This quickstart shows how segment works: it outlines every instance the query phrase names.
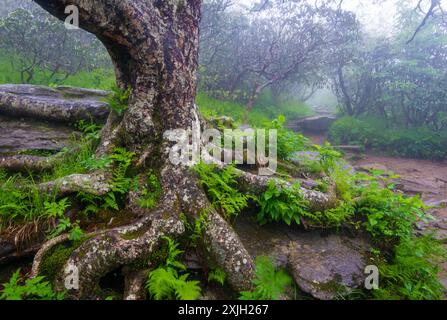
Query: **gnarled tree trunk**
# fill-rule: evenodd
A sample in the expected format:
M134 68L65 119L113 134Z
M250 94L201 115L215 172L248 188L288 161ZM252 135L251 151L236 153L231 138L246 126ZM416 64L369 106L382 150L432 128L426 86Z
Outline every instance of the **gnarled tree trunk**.
M87 240L71 253L63 269L69 275L76 269L79 276L79 286L69 292L72 298L95 298L100 279L110 272L119 268L126 270L126 298L141 298L144 270L150 269L150 263L137 271L125 267L149 260L161 244L163 236L178 237L184 236L185 226L179 214L184 213L191 222L206 210L207 219L202 241L202 245L209 258L224 270L229 284L238 291L251 289L254 272L252 259L231 226L213 209L196 176L189 167L169 161L178 129L196 133L204 127L195 104L201 0L34 0L42 7L60 19L65 19L65 6L77 5L80 15L80 27L96 35L106 47L114 63L118 85L123 89L132 89L128 108L121 117L112 111L102 132L101 141L97 151L98 156L111 154L116 147L124 147L137 155L131 171L137 177L152 169L160 178L163 194L155 210L142 209L138 204L138 195L129 193L127 207L139 219L129 225L90 234ZM101 196L109 191L111 174L105 170L82 175L72 175L39 186L43 192L59 188L64 195L81 191ZM240 171L242 189L246 187L247 192L264 193L269 178L261 178ZM68 241L65 235L47 242L35 256L32 273L38 275L44 258L56 245ZM302 188L303 195L318 210L332 205L335 201L327 195ZM15 166L31 167L34 162L37 169L50 164L16 158ZM56 286L63 288L68 275L64 273L56 276ZM283 182L282 187L287 188L288 184Z
M196 79L198 60L199 27L201 0L34 0L43 8L60 19L65 19L64 8L69 5L77 5L80 15L80 27L96 35L104 44L111 56L115 67L118 85L123 89L131 88L132 92L127 110L121 119L112 112L102 133L98 155L111 153L115 147L124 147L136 153L138 160L134 165L138 173L155 167L159 174L163 190L163 197L156 210L149 212L141 209L143 218L132 225L97 234L72 253L66 265L69 269L75 266L79 271L79 289L71 292L74 297L93 298L100 278L116 268L150 256L151 252L157 249L162 235L179 236L185 231L179 216L182 212L192 219L205 209L210 207L207 198L199 186L196 178L187 167L173 164L169 161L169 153L174 143L165 133L175 129L200 130L201 122L195 105ZM229 283L237 290L250 289L253 270L253 262L234 231L214 210L210 210L204 244L210 256L227 272ZM40 260L48 246L44 247L35 260L34 269L38 273ZM58 285L64 284L62 276Z

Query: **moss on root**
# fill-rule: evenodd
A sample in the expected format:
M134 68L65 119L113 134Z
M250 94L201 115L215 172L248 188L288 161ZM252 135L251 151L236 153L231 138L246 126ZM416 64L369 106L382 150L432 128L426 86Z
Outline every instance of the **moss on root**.
M40 267L39 271L39 275L45 276L47 279L53 283L55 282L57 276L60 275L65 264L71 255L75 250L81 246L81 244L87 240L87 238L75 242L69 241L65 243L60 244L52 248L43 258Z

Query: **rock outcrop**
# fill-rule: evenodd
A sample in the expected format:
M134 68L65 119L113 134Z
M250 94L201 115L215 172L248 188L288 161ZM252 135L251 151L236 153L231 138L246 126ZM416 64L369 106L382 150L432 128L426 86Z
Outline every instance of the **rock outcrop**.
M73 134L73 130L64 126L24 119L15 119L8 117L0 116L0 155L8 155L33 152L46 152L53 153L59 151L68 144L70 139Z
M326 300L333 299L350 291L362 287L366 276L364 272L367 263L370 244L367 238L358 237L352 239L344 235L333 234L327 235L319 231L305 231L297 227L278 224L259 226L250 217L244 216L239 218L235 227L242 242L252 256L266 255L272 257L278 266L288 269L300 289L304 292L317 299Z
M0 114L18 117L29 117L35 119L39 119L69 123L74 123L80 120L92 121L101 123L106 121L109 111L106 103L102 101L109 93L105 91L77 88L63 86L52 88L42 86L28 85L9 85L0 85Z
M303 118L297 120L291 121L286 124L286 127L292 130L297 131L311 133L326 133L330 127L337 119L334 115L319 115L315 116Z

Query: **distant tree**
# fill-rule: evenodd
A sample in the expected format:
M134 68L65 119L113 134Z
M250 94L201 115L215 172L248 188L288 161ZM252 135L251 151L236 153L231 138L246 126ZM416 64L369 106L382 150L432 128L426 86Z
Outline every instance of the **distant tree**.
M355 16L350 13L324 5L316 7L304 1L291 1L285 2L277 1L261 9L257 6L247 13L226 12L223 26L228 32L220 31L216 39L212 41L203 38L202 45L202 52L206 54L202 58L202 81L204 89L217 94L246 101L248 112L252 109L255 100L263 90L270 88L274 92L279 93L285 89L291 87L310 88L310 94L325 80L322 70L327 62L332 60L332 56L337 54L337 49L344 43L349 42L356 33L357 27ZM301 90L304 98L308 98L309 90Z
M37 69L42 69L47 72L48 82L56 82L62 80L82 70L91 70L96 67L110 65L107 53L100 43L91 36L80 31L74 30L68 30L58 20L42 10L34 8L30 10L20 8L13 11L0 21L0 48L13 58L11 62L14 68L20 73L22 83L32 82Z
M390 39L384 39L374 42L358 43L357 50L352 50L351 58L333 66L333 78L334 90L338 96L342 112L349 115L358 116L366 114L387 119L390 123L403 125L408 127L423 126L428 126L436 130L441 130L447 127L447 96L445 89L447 82L447 49L445 45L447 38L447 32L437 18L431 19L411 42L408 42L420 22L421 15L412 10L402 10L399 21L401 28L401 32Z

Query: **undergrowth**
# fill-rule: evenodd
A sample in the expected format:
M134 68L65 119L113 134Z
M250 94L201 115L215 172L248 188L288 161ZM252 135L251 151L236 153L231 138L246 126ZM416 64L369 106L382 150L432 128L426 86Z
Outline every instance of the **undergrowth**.
M146 288L153 299L158 300L195 300L199 298L201 294L200 281L188 280L189 274L185 272L187 267L177 259L184 252L178 248L178 243L168 237L164 237L168 245L168 254L165 263L149 273L146 284Z
M20 268L11 277L8 283L3 283L3 290L1 291L0 300L63 300L64 296L64 293L55 293L52 288L51 284L47 281L45 281L45 278L41 276L36 277L31 279L23 280L20 275Z
M240 300L279 300L285 292L286 288L292 285L292 278L283 270L277 270L273 263L271 258L263 256L259 256L256 260L255 277L253 281L254 289L253 291L249 291L241 292Z

